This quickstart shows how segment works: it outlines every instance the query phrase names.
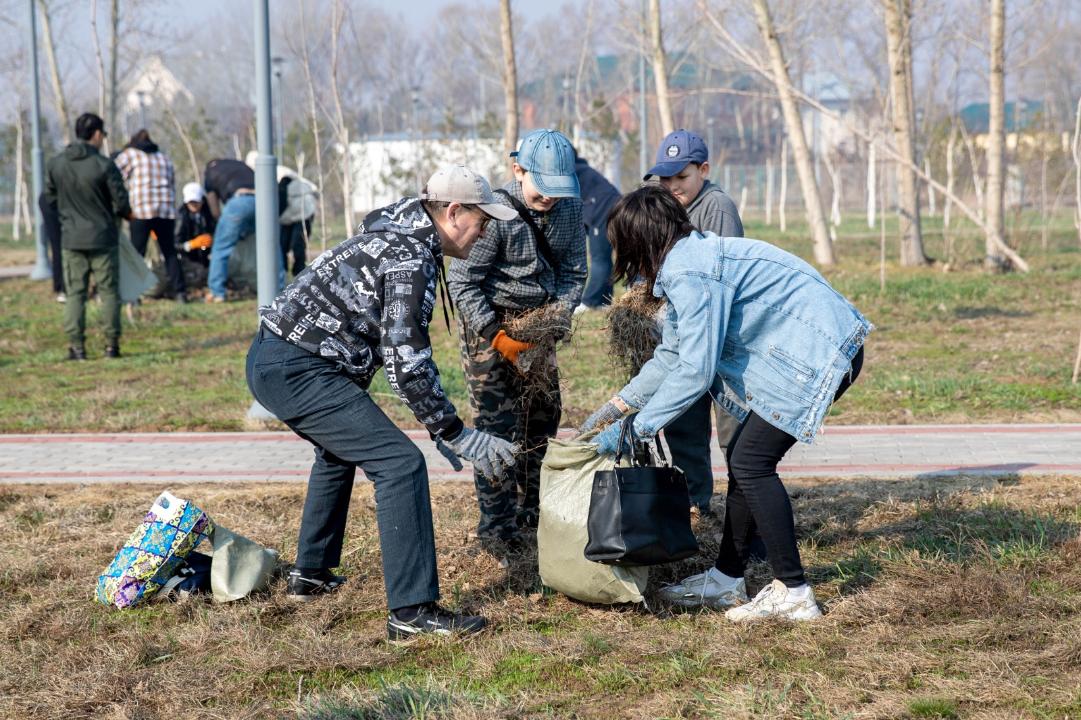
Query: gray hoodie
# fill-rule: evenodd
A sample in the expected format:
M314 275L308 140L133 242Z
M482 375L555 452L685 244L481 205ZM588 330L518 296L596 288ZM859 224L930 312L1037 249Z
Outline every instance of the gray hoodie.
M707 179L697 196L686 209L693 225L702 232L712 232L722 237L743 237L744 231L737 207L731 198L716 185Z

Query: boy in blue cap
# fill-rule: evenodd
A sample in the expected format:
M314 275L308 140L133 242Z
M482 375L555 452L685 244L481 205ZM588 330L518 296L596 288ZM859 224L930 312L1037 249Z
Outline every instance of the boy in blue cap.
M556 302L568 319L579 302L587 276L586 248L579 183L575 173L575 153L568 139L558 131L544 129L527 134L516 152L511 152L514 179L496 193L503 203L516 210L519 216L509 221L493 220L466 259L453 259L448 274L448 289L459 310L458 321L462 347L463 368L477 428L527 449L500 484L476 472L475 478L480 514L476 536L495 550L513 549L520 544L520 529L537 527L540 466L549 440L558 430L561 411L558 374L554 371L543 377L544 387L537 387L536 373L529 378L529 393L517 356L533 346L508 336L503 324L515 316ZM555 368L554 350L543 366Z
M708 179L710 171L708 148L700 136L682 128L667 135L658 149L656 163L645 176L645 181L656 175L660 184L668 190L686 210L693 225L702 232L712 232L722 237L742 237L744 231L737 207L731 198ZM673 456L673 463L685 472L692 503L704 515L711 515L710 503L713 493L713 479L709 448L711 399L707 392L682 415L665 428L664 433ZM738 426L736 419L724 412L718 412L716 418L718 439L723 449Z

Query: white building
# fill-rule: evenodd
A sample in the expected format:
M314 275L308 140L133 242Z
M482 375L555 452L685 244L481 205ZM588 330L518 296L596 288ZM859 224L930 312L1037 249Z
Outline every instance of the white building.
M354 211L362 213L387 205L404 196L414 196L419 193L424 182L440 167L453 164L464 164L487 177L494 187L504 184L509 177L510 159L504 151L502 139L482 138L450 138L427 136L412 139L407 135L401 134L350 143L353 189L352 195ZM604 172L614 157L615 150L610 144L589 140L579 142L579 150L592 166Z

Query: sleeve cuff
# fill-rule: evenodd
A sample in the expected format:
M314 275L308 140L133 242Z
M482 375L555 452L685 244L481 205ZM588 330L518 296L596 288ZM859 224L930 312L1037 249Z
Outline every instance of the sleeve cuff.
M501 327L501 324L498 320L494 320L483 327L479 332L481 336L490 343L498 332Z
M459 417L455 416L450 424L440 430L434 431L428 430L432 440L441 439L445 441L453 441L464 431L464 423Z

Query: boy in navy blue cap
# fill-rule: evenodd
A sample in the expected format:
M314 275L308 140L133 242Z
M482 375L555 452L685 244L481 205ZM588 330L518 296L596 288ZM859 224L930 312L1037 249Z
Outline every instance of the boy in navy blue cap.
M499 552L520 545L520 528L537 527L540 465L550 439L558 430L561 411L558 373L550 372L542 379L531 375L527 394L525 377L518 366L518 355L534 346L508 336L503 324L517 314L555 303L568 319L580 301L587 274L586 248L579 183L575 173L575 153L568 139L556 130L536 130L524 138L516 152L511 152L514 179L496 193L505 204L516 210L519 216L509 221L494 220L466 258L451 261L447 287L459 310L458 320L462 346L463 367L477 428L527 448L501 484L475 472L480 517L476 536ZM540 366L555 367L554 344L547 362L537 361Z
M693 225L702 232L709 231L723 237L742 237L744 231L737 207L730 197L708 179L710 171L708 148L699 135L680 128L666 136L658 149L656 163L645 176L645 181L656 175L660 184L671 192L686 210ZM667 426L664 432L673 456L673 463L682 469L686 475L692 503L704 515L711 515L710 503L713 493L713 479L709 447L711 398L707 393L678 418ZM718 438L723 450L738 425L736 419L721 410L716 416Z

